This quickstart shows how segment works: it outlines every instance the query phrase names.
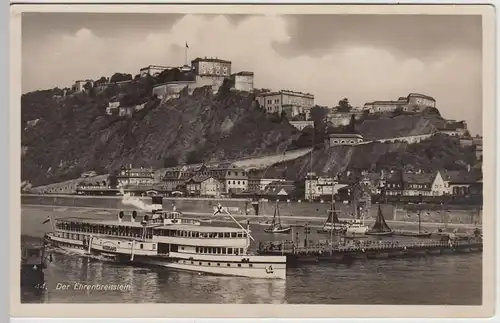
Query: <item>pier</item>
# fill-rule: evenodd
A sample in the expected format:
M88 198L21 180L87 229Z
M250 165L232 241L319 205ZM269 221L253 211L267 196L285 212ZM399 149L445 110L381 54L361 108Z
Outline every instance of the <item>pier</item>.
M337 262L348 261L356 259L374 259L412 257L417 256L461 253L482 252L483 246L483 242L481 238L472 237L468 239L450 240L444 241L436 240L424 241L420 240L414 241L399 241L387 240L353 241L336 243L326 242L320 242L307 246L299 246L292 241L275 241L259 242L258 254L286 255L288 263L332 262Z

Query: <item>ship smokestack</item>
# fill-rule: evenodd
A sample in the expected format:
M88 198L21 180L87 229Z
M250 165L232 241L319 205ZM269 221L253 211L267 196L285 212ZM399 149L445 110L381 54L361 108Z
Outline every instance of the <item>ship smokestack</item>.
M131 217L131 222L135 222L135 220L137 216L137 211L133 211Z
M152 210L155 211L162 211L163 209L163 197L161 196L153 196L152 199Z

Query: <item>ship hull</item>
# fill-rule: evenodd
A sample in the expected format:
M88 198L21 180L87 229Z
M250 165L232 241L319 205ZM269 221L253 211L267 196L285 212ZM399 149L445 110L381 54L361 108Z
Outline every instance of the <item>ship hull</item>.
M168 254L154 255L134 255L116 252L97 250L93 248L89 249L82 246L80 241L73 241L52 236L50 239L50 244L55 247L80 256L93 257L103 261L109 261L129 265L143 265L164 267L179 270L218 275L268 279L286 279L286 256L233 255L208 255L174 252Z

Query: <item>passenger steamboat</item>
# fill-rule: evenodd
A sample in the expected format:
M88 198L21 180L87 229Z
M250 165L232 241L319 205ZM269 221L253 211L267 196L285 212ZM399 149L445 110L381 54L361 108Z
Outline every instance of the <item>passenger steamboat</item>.
M130 220L126 221L124 212L120 211L116 220L105 220L78 218L67 218L49 219L52 226L52 232L45 234L45 240L53 246L82 255L128 264L152 265L210 274L273 279L286 279L286 256L267 256L257 255L249 251L251 237L249 227L245 228L235 221L239 228L227 227L202 226L198 220L184 218L181 212L162 210L162 197L153 197L153 211L145 213L139 222L137 211L131 213ZM214 214L223 212L220 204Z

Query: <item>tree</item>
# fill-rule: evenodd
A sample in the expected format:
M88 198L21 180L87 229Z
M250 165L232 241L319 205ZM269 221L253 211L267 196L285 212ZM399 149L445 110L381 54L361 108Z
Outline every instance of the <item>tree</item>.
M325 128L326 120L325 120L327 116L329 111L327 107L316 105L314 107L310 109L310 118L313 122L314 120L315 128L323 129Z
M347 127L346 128L346 132L351 133L356 133L356 119L354 114L352 114L351 117L350 121Z
M164 165L163 165L165 168L174 167L178 165L178 160L177 158L173 156L168 156L164 161Z
M97 80L94 83L95 86L107 84L108 82L108 78L107 78L103 76L101 77Z
M131 74L120 73L116 73L110 78L110 82L113 83L119 82L128 81L133 79Z
M398 105L394 111L393 110L393 115L396 116L397 116L401 115L404 111L403 107L399 106Z
M352 110L352 106L350 104L348 99L346 97L338 102L338 106L336 108L337 111L340 112L346 113L351 111Z
M186 163L189 164L197 164L202 162L202 158L198 153L197 151L193 150L188 153L186 157Z
M287 115L286 111L282 110L281 114L280 115L281 120L283 120L287 119Z

